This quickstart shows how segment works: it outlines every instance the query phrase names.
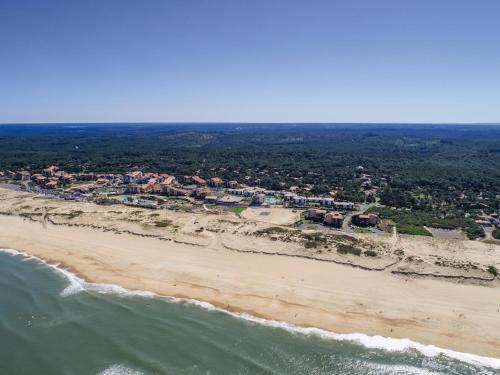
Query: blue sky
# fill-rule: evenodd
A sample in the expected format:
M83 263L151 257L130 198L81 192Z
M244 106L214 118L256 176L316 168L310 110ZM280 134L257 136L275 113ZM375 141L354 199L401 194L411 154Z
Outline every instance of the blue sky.
M31 0L0 0L0 122L105 122L109 121L228 122L500 122L500 0L302 0Z

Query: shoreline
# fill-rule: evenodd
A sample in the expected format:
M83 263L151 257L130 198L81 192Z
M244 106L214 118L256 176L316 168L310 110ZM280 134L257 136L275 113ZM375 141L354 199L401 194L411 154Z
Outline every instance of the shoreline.
M498 287L460 284L440 280L412 279L381 272L372 272L336 264L306 259L247 253L233 253L222 248L209 248L97 230L35 222L16 216L2 216L0 218L0 247L16 249L52 263L62 263L84 280L100 284L114 284L130 290L145 290L161 295L205 301L219 308L236 313L246 313L258 318L285 321L299 327L312 327L341 334L364 332L368 336L392 337L450 349L454 351L500 358L500 315L498 303Z
M281 329L309 336L313 335L326 340L341 341L348 341L365 347L369 349L378 349L393 352L405 351L411 349L416 350L428 357L434 357L440 355L444 355L450 358L475 365L484 366L494 369L500 369L500 358L487 357L468 353L455 351L430 345L421 344L406 338L397 338L377 336L371 336L361 333L352 333L342 334L313 327L302 327L283 321L267 319L247 314L224 309L207 302L194 299L160 295L150 291L134 290L126 289L119 285L109 284L98 284L86 281L60 264L51 264L50 262L33 255L13 249L0 248L0 253L5 253L12 256L16 256L35 261L41 263L59 273L69 282L68 286L60 292L61 297L65 297L85 291L129 297L156 298L172 303L187 303L208 311L218 311L229 315L237 319L241 319L269 327Z

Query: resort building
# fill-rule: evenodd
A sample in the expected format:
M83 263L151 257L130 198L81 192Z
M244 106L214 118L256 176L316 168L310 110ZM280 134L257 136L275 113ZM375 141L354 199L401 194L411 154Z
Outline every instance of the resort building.
M143 176L142 172L138 171L134 171L136 172L130 172L124 175L123 177L123 181L125 184L134 183L138 182L142 177Z
M350 202L338 202L333 199L335 198L325 197L307 197L301 196L291 193L285 193L284 197L284 201L290 202L298 206L317 205L327 207L331 207L340 210L350 210L354 208L354 203Z
M163 194L169 196L188 196L190 192L188 190L180 188L178 188L168 185L163 185Z
M243 202L243 198L234 196L226 195L219 198L216 200L216 204L221 205L230 206L234 206L241 205Z
M53 165L47 168L43 169L42 173L46 176L49 177L50 177L54 176L57 171L59 171L59 168L57 166L53 166Z
M207 181L204 179L198 176L192 176L191 179L191 181L195 184L199 186L206 185Z
M306 218L317 221L315 220L323 220L328 211L323 209L319 209L313 208L312 209L308 209L306 213Z
M363 227L374 226L378 224L379 219L377 215L372 213L367 214L359 213L361 212L357 212L352 214L351 218L351 222L356 225L359 226Z
M265 203L265 196L263 193L259 193L252 196L252 204L257 205L261 205Z
M337 228L341 228L343 224L344 219L342 214L338 212L330 212L326 214L325 213L323 224Z
M15 173L13 177L15 181L16 180L29 181L31 176L29 172L25 171L19 171Z
M218 177L214 177L209 180L209 186L216 188L219 188L223 186L223 180Z

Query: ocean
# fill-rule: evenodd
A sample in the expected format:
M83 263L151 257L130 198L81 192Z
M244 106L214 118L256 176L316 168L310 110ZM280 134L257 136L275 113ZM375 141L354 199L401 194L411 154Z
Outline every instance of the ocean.
M86 283L67 271L16 252L0 251L0 375L45 374L133 375L148 374L318 374L500 374L500 360L489 359L417 344L410 341L365 336L361 334L339 335L315 329L303 329L275 321L269 321L223 311L205 303L157 296L147 292L131 292L117 286Z

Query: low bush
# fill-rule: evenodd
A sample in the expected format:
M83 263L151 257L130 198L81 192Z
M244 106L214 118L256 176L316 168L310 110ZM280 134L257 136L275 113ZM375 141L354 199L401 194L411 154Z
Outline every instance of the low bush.
M361 249L358 248L350 245L342 244L338 244L337 247L337 252L341 254L350 254L358 256L360 256L362 252Z
M375 257L379 254L376 251L372 250L368 250L363 253L367 256L374 257Z
M495 266L489 266L488 268L488 272L494 275L494 276L498 276L499 274L499 272Z

